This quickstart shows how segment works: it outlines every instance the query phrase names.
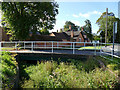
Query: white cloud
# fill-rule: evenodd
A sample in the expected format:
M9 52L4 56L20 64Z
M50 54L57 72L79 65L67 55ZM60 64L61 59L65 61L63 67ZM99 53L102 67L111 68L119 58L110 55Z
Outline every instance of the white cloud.
M73 14L73 17L77 17L76 18L80 16L78 15Z
M53 29L49 32L56 32L58 30L59 32L62 27L63 29L63 25L64 25L66 21L64 20L56 20L56 25L55 23L54 29Z
M84 13L79 13L78 15L74 14L72 16L76 18L83 17L84 18L88 18L92 15L101 15L102 13L98 11L94 11L86 13L82 14Z
M80 22L76 20L71 20L71 22L72 22L76 25L80 26Z
M79 13L79 17L89 18L90 16L90 14L88 13L85 14Z

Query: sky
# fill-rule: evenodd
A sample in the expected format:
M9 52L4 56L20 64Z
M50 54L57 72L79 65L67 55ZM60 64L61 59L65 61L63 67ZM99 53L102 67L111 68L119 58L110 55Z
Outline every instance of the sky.
M52 32L57 32L55 31L62 29L65 24L66 21L70 21L74 23L76 25L80 26L80 27L85 25L85 22L83 22L87 19L89 19L91 21L92 27L92 33L96 33L97 32L99 28L97 24L96 25L96 20L100 17L102 13L106 11L106 8L108 8L108 12L113 12L117 18L118 16L118 1L120 1L120 0L114 0L114 3L113 0L56 0L56 1L59 5L58 12L59 10L59 14L56 17L56 23L53 30L49 31ZM0 17L1 19L1 14ZM101 1L103 2L100 2Z
M96 20L100 17L102 13L106 11L106 8L108 8L108 12L113 12L117 18L118 16L118 2L57 2L59 5L59 10L58 8L59 13L56 17L56 25L55 25L53 30L51 31L56 32L57 30L61 30L59 29L64 27L62 26L64 26L66 21L70 21L74 23L76 25L80 26L80 27L85 25L85 22L83 22L87 19L89 19L91 21L92 27L92 33L96 33L97 32L99 28L97 24L96 25Z

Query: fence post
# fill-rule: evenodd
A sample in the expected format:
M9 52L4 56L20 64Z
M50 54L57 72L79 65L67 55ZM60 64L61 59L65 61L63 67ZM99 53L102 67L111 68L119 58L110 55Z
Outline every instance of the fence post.
M31 49L33 52L33 42L31 42Z
M52 43L52 54L53 52L53 41Z
M15 42L16 50L17 52L17 42Z
M73 45L73 54L75 54L74 47L74 42Z
M57 43L57 49L58 47L58 41Z
M85 49L85 40L84 42L84 51Z
M44 46L46 49L46 42L44 42Z
M113 47L111 50L112 57L113 59Z
M25 41L24 43L24 50L25 48Z

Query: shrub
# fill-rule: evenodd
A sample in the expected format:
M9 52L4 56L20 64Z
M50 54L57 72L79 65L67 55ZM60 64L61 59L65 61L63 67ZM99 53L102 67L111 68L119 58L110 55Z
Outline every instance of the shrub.
M14 77L16 74L16 67L15 63L16 63L14 58L11 56L9 52L4 52L6 51L2 52L1 56L0 54L1 61L0 65L2 68L0 70L1 74L0 72L0 75L2 79L2 88L12 88L14 84L12 84Z
M115 76L108 71L106 70L103 71L102 69L98 68L94 61L94 60L90 62L91 61L80 62L82 61L72 61L72 59L70 63L66 62L60 62L58 65L57 61L48 61L39 63L36 65L34 65L27 67L24 69L28 74L30 78L27 81L26 79L22 85L21 83L21 87L24 88L114 88L116 84L118 81ZM95 65L87 66L88 62L90 64L94 63ZM69 59L68 61L70 61ZM73 63L74 62L76 63Z

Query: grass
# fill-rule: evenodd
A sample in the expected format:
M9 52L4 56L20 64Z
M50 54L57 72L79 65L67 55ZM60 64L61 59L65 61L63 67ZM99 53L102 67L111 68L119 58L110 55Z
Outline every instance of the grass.
M5 48L1 48L2 51L7 51L16 50L16 48L11 48L13 47L7 48L9 47ZM17 48L19 50L23 48Z
M1 61L0 66L1 66L0 71L0 76L2 79L2 88L13 88L14 84L14 79L16 75L17 70L16 67L17 63L14 57L13 58L9 52L4 52L6 51L2 52L1 56L0 54Z
M82 47L77 50L85 50L83 49L88 50L96 50L94 49L99 50L101 49L101 46L96 46L96 48L93 46L90 46L86 47Z
M120 59L118 58L113 57L113 58L109 56L103 56L107 58L108 59L106 59L102 57L97 57L97 59L102 61L102 63L103 61L106 66L108 68L117 75L120 76Z
M23 62L21 65L20 71L21 77L20 75L21 82L20 84L21 88L114 88L118 86L118 81L115 75L111 73L107 70L102 70L104 69L100 68L99 63L98 64L97 60L91 59L85 60L87 61L76 60L70 59L65 61L61 61L60 59L57 61L51 60L49 61L45 61L41 60L41 61L36 64L38 65L28 65Z

